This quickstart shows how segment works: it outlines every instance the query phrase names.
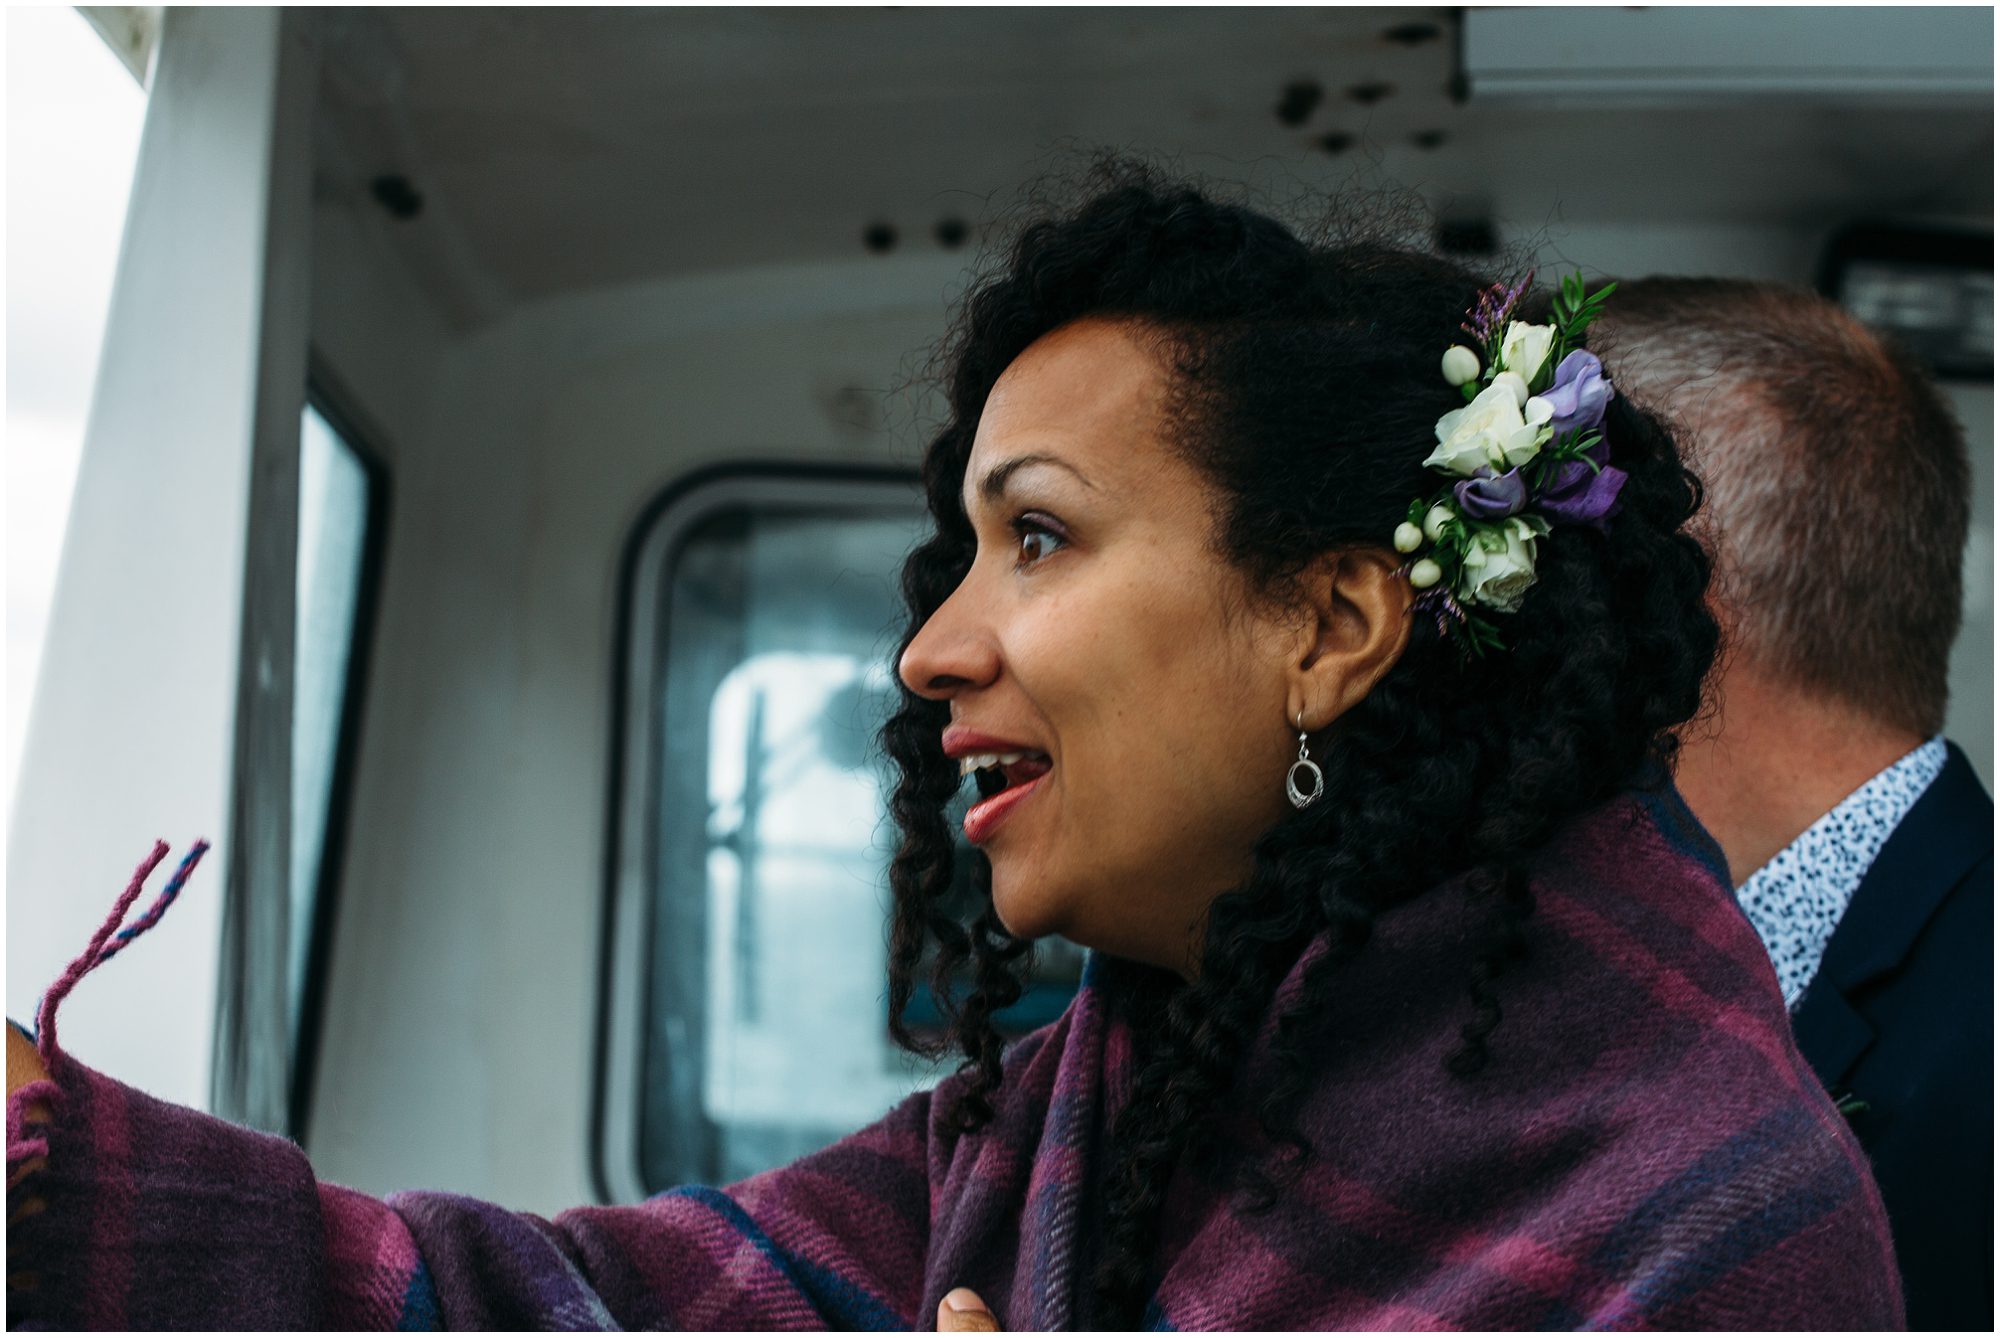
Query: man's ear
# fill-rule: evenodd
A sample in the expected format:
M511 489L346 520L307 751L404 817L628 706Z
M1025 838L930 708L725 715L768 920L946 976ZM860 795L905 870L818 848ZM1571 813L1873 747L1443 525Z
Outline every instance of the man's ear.
M1301 630L1290 706L1295 721L1302 711L1307 732L1321 730L1359 703L1399 660L1407 645L1415 592L1402 571L1403 559L1382 548L1358 548L1326 554L1305 575L1305 624Z

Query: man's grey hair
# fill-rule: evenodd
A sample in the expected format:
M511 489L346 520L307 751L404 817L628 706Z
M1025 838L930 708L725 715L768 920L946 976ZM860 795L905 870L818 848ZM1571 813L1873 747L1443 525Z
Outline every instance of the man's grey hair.
M1962 563L1970 512L1969 460L1963 432L1930 377L1915 361L1833 303L1808 291L1748 280L1652 278L1619 285L1593 338L1617 389L1668 424L1707 491L1702 533L1718 561L1714 590L1733 637L1732 654L1804 691L1844 702L1877 720L1928 737L1943 727L1949 653L1960 624Z

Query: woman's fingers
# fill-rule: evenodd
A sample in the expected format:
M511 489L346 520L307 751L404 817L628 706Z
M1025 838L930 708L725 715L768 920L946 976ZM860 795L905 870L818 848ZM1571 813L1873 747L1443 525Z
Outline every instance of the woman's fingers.
M977 1294L967 1288L960 1287L950 1292L941 1300L937 1314L937 1332L999 1332L999 1323Z
M8 1084L9 1097L17 1089L47 1076L36 1046L16 1024L9 1020L6 1029ZM44 1166L45 1158L33 1157L10 1165L7 1184L12 1201L14 1187ZM24 1219L42 1211L46 1204L38 1197L28 1197L12 1204L8 1217L10 1228ZM46 1121L51 1117L47 1103L35 1102L25 1111L30 1122ZM8 1282L10 1288L31 1287L32 1282L10 1272Z
M6 1026L7 1062L7 1089L10 1096L18 1088L47 1076L39 1053L34 1043L18 1025L9 1019Z

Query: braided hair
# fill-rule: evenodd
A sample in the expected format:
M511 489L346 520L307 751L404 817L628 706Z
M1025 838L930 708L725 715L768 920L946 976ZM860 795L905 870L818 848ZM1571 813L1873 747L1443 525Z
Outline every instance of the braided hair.
M1082 1299L1093 1327L1135 1327L1153 1288L1161 1206L1177 1166L1211 1162L1213 1119L1285 974L1316 939L1324 942L1277 1024L1278 1079L1253 1097L1258 1121L1279 1152L1277 1176L1243 1171L1252 1199L1267 1204L1312 1153L1292 1120L1331 1028L1324 1003L1344 964L1365 949L1378 914L1458 875L1491 943L1467 984L1468 1015L1448 1070L1470 1082L1489 1061L1502 1014L1502 975L1525 951L1524 923L1535 909L1524 862L1566 822L1673 755L1672 728L1695 714L1718 634L1703 603L1710 563L1685 529L1701 494L1663 429L1620 397L1602 427L1626 480L1619 510L1602 528L1566 527L1542 546L1535 585L1505 628L1509 649L1469 665L1443 630L1418 617L1404 654L1367 697L1322 733L1325 797L1261 835L1249 880L1213 900L1192 982L1160 971L1121 972L1135 1045L1133 1093L1112 1128L1092 1295ZM1100 163L1083 203L1023 226L998 272L971 291L943 355L949 418L928 445L922 475L935 530L903 567L907 645L970 570L976 543L959 495L981 409L1000 374L1039 337L1085 316L1130 322L1160 336L1169 358L1168 444L1192 462L1221 499L1217 544L1255 598L1288 599L1311 561L1342 546L1384 546L1414 498L1436 487L1424 465L1438 417L1461 403L1437 366L1485 279L1441 258L1378 241L1306 242L1275 220L1129 161ZM898 772L890 807L901 841L891 863L891 1029L906 1046L919 1044L901 1021L924 957L965 1077L949 1116L967 1133L988 1123L1002 1065L994 1014L1019 998L1026 943L1011 936L993 910L986 856L970 855L983 907L969 925L953 914L955 852L944 810L960 782L939 741L950 707L904 689L882 741ZM970 963L974 988L957 999L948 983Z

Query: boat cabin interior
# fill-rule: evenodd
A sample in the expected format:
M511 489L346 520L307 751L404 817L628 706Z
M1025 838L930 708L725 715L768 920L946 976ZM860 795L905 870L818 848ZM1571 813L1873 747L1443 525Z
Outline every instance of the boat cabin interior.
M1977 489L1950 729L1992 784L1991 12L1985 9L1214 9L186 8L92 11L147 89L144 135L10 831L7 1000L17 1017L85 940L154 838L216 843L167 922L67 1004L63 1037L82 1060L154 1091L301 1139L323 1177L366 1190L444 1187L540 1212L746 1176L863 1125L937 1072L897 1051L885 1030L885 764L872 735L892 699L898 564L925 530L916 470L940 409L929 357L1020 212L1074 184L1099 147L1140 153L1298 219L1339 208L1494 269L1752 276L1821 287L1924 346L1970 434ZM1009 1021L1018 1031L1054 1018L1074 987L1082 952L1055 942Z

